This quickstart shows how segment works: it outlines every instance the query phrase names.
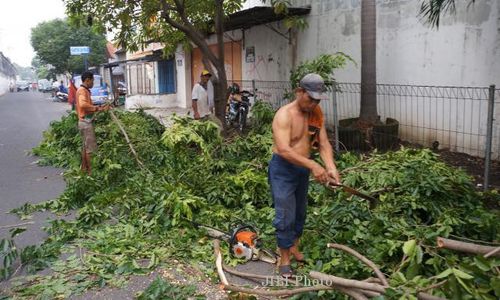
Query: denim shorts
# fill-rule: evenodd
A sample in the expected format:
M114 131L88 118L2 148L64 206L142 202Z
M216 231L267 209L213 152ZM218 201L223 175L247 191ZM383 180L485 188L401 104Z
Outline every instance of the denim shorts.
M285 249L290 248L293 244L295 239L299 238L302 234L306 217L307 205L307 199L310 171L306 168L291 163L286 160L277 154L273 154L272 158L269 164L268 177L275 210L275 217L273 222L276 232L278 247Z

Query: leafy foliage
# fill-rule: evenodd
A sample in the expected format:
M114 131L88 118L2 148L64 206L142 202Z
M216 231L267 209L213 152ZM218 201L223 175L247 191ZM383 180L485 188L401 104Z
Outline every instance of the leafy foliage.
M83 56L70 56L70 46L89 46L91 49L88 59L90 65L98 65L106 61L106 40L104 35L96 34L90 27L86 26L77 28L71 27L66 20L55 19L50 21L43 22L32 28L31 37L31 44L36 53L39 60L35 65L41 67L44 65L51 65L54 69L53 73L58 74L67 73L82 73L84 69Z
M331 91L335 88L336 84L334 77L334 70L345 67L349 61L355 63L355 61L349 56L341 52L337 52L336 54L322 54L312 60L307 60L303 62L295 69L291 71L290 78L292 90L285 93L285 97L289 99L293 99L294 91L299 85L301 78L310 73L315 73L320 75L325 81L326 88Z
M45 263L55 271L51 276L38 276L16 286L11 293L21 298L44 294L53 297L77 294L89 288L107 285L123 286L125 276L144 273L169 262L168 258L194 263L209 275L213 275L211 243L204 233L194 227L192 221L226 230L233 224L248 223L257 227L268 249L274 244L272 221L274 217L267 180L267 163L271 157L272 137L269 124L256 128L246 136L237 136L231 141L223 141L213 123L177 118L171 128L163 130L157 121L142 113L117 113L146 168L138 167L118 129L105 112L98 117L96 131L99 149L95 156L93 177L80 174L78 162L68 154L80 152L75 137L76 119L72 115L52 124L37 152L47 161L69 167L66 173L67 189L60 198L35 206L27 206L18 211L25 215L38 208L61 212L76 208L78 217L75 221L55 221L46 229L50 235L46 242L32 251L31 260L41 267ZM442 285L432 291L433 295L464 299L494 299L499 297L499 259L468 256L434 247L436 236L461 237L498 243L500 239L497 211L486 210L481 201L484 195L475 191L470 179L463 171L451 168L440 161L437 155L427 150L402 149L396 152L363 156L347 153L337 157L345 184L379 197L378 206L371 210L366 201L340 191L331 191L314 182L310 185L309 212L302 241L308 262L298 273L315 270L351 278L365 279L371 272L358 261L345 254L325 247L328 242L346 244L372 259L389 276L392 288L388 293L387 299L405 298L410 300L418 291L442 281ZM188 293L182 288L171 286L158 279L143 296L173 293L177 296ZM298 297L337 299L343 297L333 292L310 294ZM253 112L261 121L270 120L269 108L262 103L261 112ZM53 261L62 252L76 253L65 261Z
M160 277L157 277L145 291L141 293L137 298L139 300L146 300L169 299L204 299L204 297L200 296L195 297L196 286L178 286L168 283Z
M356 62L349 56L341 52L337 52L336 54L322 54L312 60L307 60L301 63L296 69L291 72L290 77L290 81L293 89L297 88L302 77L309 73L316 73L320 75L325 80L325 84L327 88L331 90L335 86L334 71L337 69L343 68L350 61L354 63Z

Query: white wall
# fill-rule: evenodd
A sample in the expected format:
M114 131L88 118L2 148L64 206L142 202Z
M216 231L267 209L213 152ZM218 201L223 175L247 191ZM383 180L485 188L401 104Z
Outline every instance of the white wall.
M9 86L12 79L8 77L7 78L4 74L0 73L0 96L4 95L5 93L9 92Z
M144 95L140 94L138 95L126 96L125 109L151 108L168 108L177 107L177 98L175 94L170 94Z
M271 81L282 80L288 80L291 68L291 63L290 46L286 36L288 36L287 29L283 26L282 22L275 22L271 24L256 26L244 31L244 37L245 35L242 52L242 74L243 80L267 80ZM246 49L250 47L254 47L255 55L255 62L246 62ZM277 34L277 31L284 35ZM270 28L271 26L274 30Z
M377 83L389 83L429 85L487 86L493 83L500 84L500 2L496 0L486 0L478 1L467 9L468 1L457 1L457 16L443 16L439 30L432 29L426 25L417 17L421 1L411 0L378 0L377 5ZM294 5L312 4L312 10L308 18L309 28L299 34L299 61L315 57L321 53L332 53L339 51L348 53L360 64L360 0L347 1L295 0ZM338 72L338 81L360 82L360 68L352 65L345 70Z
M176 104L179 107L186 108L191 107L191 69L191 56L189 52L186 53L179 45L175 54L176 78L176 93L177 97Z
M430 28L417 17L421 0L378 0L377 5L377 83L444 86L473 86L488 87L491 83L500 86L500 0L479 0L467 10L467 1L457 1L457 15L442 18L439 30ZM406 140L428 144L438 140L443 148L448 146L451 150L484 156L486 101L488 92L483 90L471 101L467 95L472 90L465 90L450 98L437 97L378 96L379 113L383 118L392 117L402 121L400 136ZM351 56L359 65L351 64L334 75L339 82L360 82L361 45L360 38L360 0L345 1L341 0L294 0L294 6L311 5L311 13L306 17L309 27L298 35L297 63L314 58L323 53L343 52ZM287 40L263 24L245 31L244 47L255 46L255 63L245 63L245 49L243 49L243 80L288 80L292 62L290 48ZM359 113L359 93L344 96L339 103L341 117L356 117ZM500 158L500 124L494 123L494 157ZM268 24L283 34L287 30L279 23ZM496 108L496 115L500 114L500 108Z
M247 0L243 5L242 9L247 9L251 8L255 6L268 6L272 5L269 3L272 1L268 0L265 3L261 0Z

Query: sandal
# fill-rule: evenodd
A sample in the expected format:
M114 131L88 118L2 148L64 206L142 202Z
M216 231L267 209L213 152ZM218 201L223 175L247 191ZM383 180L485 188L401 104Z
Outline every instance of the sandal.
M279 267L279 271L280 275L284 278L290 278L294 276L293 271L290 265L280 265Z

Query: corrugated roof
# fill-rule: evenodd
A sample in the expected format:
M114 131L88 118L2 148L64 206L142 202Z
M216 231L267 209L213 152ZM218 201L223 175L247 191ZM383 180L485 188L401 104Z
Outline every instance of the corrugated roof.
M272 7L264 6L258 6L249 9L240 11L229 15L229 19L225 23L225 30L244 29L250 28L250 27L264 24L282 20L289 16L301 16L309 14L311 10L310 6L304 7L288 7L288 15L281 14L277 15Z

